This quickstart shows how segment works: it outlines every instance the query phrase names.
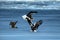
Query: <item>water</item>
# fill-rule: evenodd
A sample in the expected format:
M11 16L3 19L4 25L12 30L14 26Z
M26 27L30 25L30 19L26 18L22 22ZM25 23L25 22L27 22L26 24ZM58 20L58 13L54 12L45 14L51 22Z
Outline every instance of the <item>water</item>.
M58 1L51 1L45 2L47 1L37 2L14 2L10 1L12 2L8 2L4 1L6 2L0 2L0 40L60 40L60 2ZM35 32L31 32L30 29L30 27L28 23L26 23L28 22L22 19L22 15L29 13L31 11L36 11L39 13L33 14L34 21L32 22L34 23L39 20L42 20L43 22L41 26L40 25L36 33ZM10 22L11 21L18 21L16 25L18 28L16 29L12 29L9 24Z
M39 12L33 15L34 20L33 23L34 23L39 20L42 20L43 22L44 23L40 26L39 27L36 33L32 32L30 32L30 27L28 23L24 20L23 20L21 16L30 12L30 11L34 11L31 9L0 9L0 40L60 40L60 10L33 10ZM14 29L10 28L9 23L11 22L9 21L13 21L11 20L16 21L17 19L18 22L16 26L18 27L18 29Z
M52 10L50 9L60 10L60 1L41 1L35 2L37 1L31 2L22 2L24 1L20 2L21 1L17 2L15 1L11 2L13 1L6 2L8 1L4 1L0 2L0 9L38 9L45 10L49 9Z

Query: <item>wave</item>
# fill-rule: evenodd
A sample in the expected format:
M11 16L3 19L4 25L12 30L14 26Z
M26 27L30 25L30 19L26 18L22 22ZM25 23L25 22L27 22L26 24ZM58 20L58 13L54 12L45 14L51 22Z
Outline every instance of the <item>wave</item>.
M55 9L59 10L60 8L60 2L59 1L57 2L53 1L49 2L51 1L47 2L0 2L0 9Z

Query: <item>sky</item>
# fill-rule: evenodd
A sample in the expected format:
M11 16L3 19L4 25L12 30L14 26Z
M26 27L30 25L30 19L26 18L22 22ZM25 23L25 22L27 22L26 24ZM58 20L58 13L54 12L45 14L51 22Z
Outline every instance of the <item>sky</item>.
M1 1L60 1L60 0L0 0Z

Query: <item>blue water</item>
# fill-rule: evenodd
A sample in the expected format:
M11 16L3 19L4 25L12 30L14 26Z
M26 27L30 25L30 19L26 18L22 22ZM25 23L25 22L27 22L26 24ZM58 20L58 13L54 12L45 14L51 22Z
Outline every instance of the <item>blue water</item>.
M42 20L43 22L44 23L40 26L39 27L36 33L34 32L30 32L30 27L28 23L24 20L23 20L21 16L25 14L29 13L29 11L34 11L31 9L0 9L0 40L60 40L60 10L33 10L39 12L33 15L34 20L33 23L34 23L39 20ZM9 24L10 22L10 21L18 21L17 25L15 25L19 28L15 29L10 28Z
M11 2L13 1L6 2L8 1L4 1L0 2L0 9L39 9L44 10L51 9L60 10L60 1L44 1L34 2L36 1L32 2L22 2L24 1L20 2L21 1L17 2L15 1Z

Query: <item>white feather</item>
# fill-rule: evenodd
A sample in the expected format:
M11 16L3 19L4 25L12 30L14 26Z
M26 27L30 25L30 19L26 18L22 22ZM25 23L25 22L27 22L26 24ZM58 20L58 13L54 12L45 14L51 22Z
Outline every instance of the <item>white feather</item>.
M24 15L22 17L25 21L27 17L28 16Z

